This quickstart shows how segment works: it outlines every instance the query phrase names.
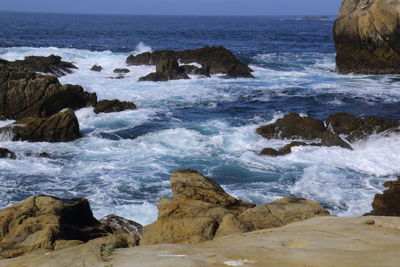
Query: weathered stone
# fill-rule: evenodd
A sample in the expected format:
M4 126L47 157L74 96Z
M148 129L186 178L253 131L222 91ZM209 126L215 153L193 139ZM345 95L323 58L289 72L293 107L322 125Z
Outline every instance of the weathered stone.
M107 226L112 229L113 232L123 232L129 234L136 235L140 238L142 236L143 232L143 226L135 221L129 220L125 218L112 214L106 216L99 221L103 224Z
M118 112L126 110L131 110L136 109L136 105L132 102L120 101L116 99L112 100L103 100L98 102L95 107L94 112L97 113L107 113Z
M389 188L382 193L384 194L376 194L374 200L372 204L373 210L365 215L380 216L400 216L400 178L396 181L389 181L384 183L384 186Z

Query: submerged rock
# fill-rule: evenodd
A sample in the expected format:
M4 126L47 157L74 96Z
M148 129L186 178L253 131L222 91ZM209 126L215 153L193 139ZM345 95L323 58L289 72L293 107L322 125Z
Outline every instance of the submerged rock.
M125 74L130 72L130 70L125 68L117 68L116 70L115 68L113 72L116 73L121 74Z
M91 68L92 71L101 72L103 69L103 67L98 65L93 65Z
M27 117L47 117L53 115L66 108L76 109L89 106L94 106L97 101L97 97L95 93L91 93L85 92L81 86L77 85L61 85L56 77L47 75L43 75L28 71L20 70L0 70L0 101L3 105L0 105L0 115L8 119L21 119Z
M11 258L34 251L54 250L57 244L63 246L75 245L106 234L106 227L94 218L89 204L87 200L83 198L65 200L49 196L37 196L32 197L0 211L0 257ZM60 241L69 244L61 244Z
M400 34L399 30L400 24L400 0L394 0L390 1L384 0L344 0L340 9L339 16L335 23L334 32L334 38L337 55L336 58L337 71L341 73L380 74L395 74L400 73Z
M74 112L71 109L46 118L25 118L5 127L0 128L0 132L1 134L10 136L13 141L45 142L66 142L75 140L81 137L79 129L79 124Z
M0 158L3 158L16 159L16 154L13 152L5 148L0 147Z
M365 215L367 216L371 215L372 216L400 216L400 176L397 181L389 181L384 183L384 186L389 188L382 193L384 194L376 194L376 195L372 204L373 210Z
M174 199L163 198L158 204L158 220L152 224L144 227L144 234L139 244L144 245L167 243L197 243L213 239L224 235L247 232L253 230L280 226L295 221L322 215L330 214L315 202L294 198L286 198L280 201L271 203L265 207L259 207L254 204L239 200L226 193L219 184L194 170L176 170L171 177L171 187ZM265 212L259 216L254 216L253 210L260 209L269 209L270 213ZM271 223L263 223L267 221Z
M46 57L42 56L29 56L22 60L17 60L13 62L10 62L3 60L0 61L0 69L6 67L10 68L43 73L53 74L58 77L60 77L72 72L71 69L77 69L76 66L69 62L62 61L60 56L51 55Z
M132 102L120 101L116 99L112 100L103 100L98 102L95 107L94 112L97 113L107 113L118 112L126 110L131 110L136 109L136 105Z

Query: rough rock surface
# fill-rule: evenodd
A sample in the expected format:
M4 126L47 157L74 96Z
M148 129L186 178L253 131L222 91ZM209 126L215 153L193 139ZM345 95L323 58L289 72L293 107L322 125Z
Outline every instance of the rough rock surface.
M272 212L263 214L262 216L250 216L241 215L246 213L253 214L252 211L259 208L253 204L236 199L228 194L214 181L193 170L192 169L175 171L171 177L171 186L173 195L173 199L163 198L158 204L159 213L157 222L144 227L143 237L140 242L141 245L147 245L165 243L186 243L193 244L215 239L213 238L229 234L247 232L258 228L253 225L260 225L265 221L271 221L264 227L277 227L293 221L309 218L315 216L326 215L330 214L318 204L313 201L311 206L306 200L294 198L286 198L280 201L270 204ZM262 208L268 209L268 206Z
M378 194L376 195L372 204L373 210L365 215L382 216L400 216L400 176L397 181L389 181L384 183L384 186L389 188L382 193L384 194Z
M253 78L252 71L247 65L243 63L234 56L232 52L223 47L205 47L200 49L180 51L165 50L152 52L153 53L148 52L134 56L129 56L126 61L128 65L157 65L158 61L168 58L175 62L176 61L183 64L198 63L203 67L195 71L201 75L208 76L211 74L217 74L219 73L226 74L226 77L233 78ZM195 69L189 70L184 68L183 73L188 73Z
M129 220L125 218L112 214L106 216L100 220L101 223L107 226L113 230L115 232L119 231L141 237L143 233L143 226L135 221Z
M154 82L163 81L174 80L185 79L189 79L188 75L185 73L184 69L180 67L177 61L177 59L173 56L165 56L159 58L156 63L156 71L155 73L151 73L146 76L139 78L139 81L156 81Z
M87 200L83 198L64 200L49 196L38 196L29 198L12 206L0 211L0 257L10 258L34 251L41 250L53 250L57 240L64 240L68 241L73 240L87 241L105 234L106 227L102 225L94 218Z
M48 117L66 108L76 109L88 106L94 106L97 101L97 97L95 93L86 93L81 86L75 85L61 85L55 76L43 75L32 72L20 70L0 70L0 101L3 105L0 105L0 115L8 119L21 119L27 117Z
M16 159L16 154L8 149L0 147L0 158L3 158Z
M8 68L18 69L30 71L37 72L52 74L57 75L55 76L60 77L72 72L71 69L77 69L76 66L69 62L62 61L60 56L52 55L46 57L40 56L29 56L22 60L17 60L13 62L10 62L3 60L0 61L0 69L7 67Z
M0 128L0 133L9 136L14 141L44 142L66 142L75 140L81 137L79 129L79 124L74 112L71 110L66 110L66 111L58 113L52 116L45 118L25 118L5 127Z
M120 101L116 99L112 100L103 100L98 102L95 107L94 112L97 113L107 113L118 112L126 110L131 110L136 109L136 105L132 102Z
M334 38L337 55L336 59L337 69L338 73L385 74L395 74L400 73L400 33L398 29L400 28L400 0L344 0L341 7L338 19L336 20L334 30Z

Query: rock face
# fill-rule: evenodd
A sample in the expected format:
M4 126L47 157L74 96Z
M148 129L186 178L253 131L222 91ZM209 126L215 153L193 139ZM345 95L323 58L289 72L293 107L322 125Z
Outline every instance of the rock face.
M49 196L39 196L29 198L10 207L0 211L0 257L10 258L34 251L53 250L57 242L63 241L63 243L73 242L75 245L77 240L85 242L91 239L104 235L106 232L106 227L98 222L93 216L88 201L83 198L64 200Z
M3 158L16 159L16 154L13 152L5 148L0 147L0 158Z
M224 74L229 78L253 78L252 71L247 65L243 63L234 56L232 52L223 47L205 47L200 49L192 50L178 51L166 50L151 52L153 53L148 52L134 56L129 56L126 61L128 65L158 65L158 61L164 61L163 65L167 64L169 68L173 67L174 73L179 69L179 73L191 74L192 73L207 76L220 73ZM179 67L178 62L185 64L197 63L201 65L201 68L183 67ZM163 73L158 71L155 73ZM156 74L152 74L153 78ZM147 78L148 81L151 78ZM169 64L167 61L169 59Z
M94 106L97 101L97 97L95 93L86 93L81 86L75 85L61 85L55 76L43 75L32 72L20 70L0 70L0 101L3 105L0 105L0 115L8 119L20 119L28 117L47 117L53 115L66 108L76 109L88 106Z
M263 224L266 228L280 226L298 220L321 215L328 215L329 213L315 202L294 198L286 198L280 201L271 203L264 207L259 207L251 203L241 201L229 195L214 181L193 170L176 170L171 177L171 184L173 199L163 198L158 204L159 213L157 222L144 227L144 234L139 244L144 245L167 243L198 243L229 234L246 232L257 229ZM263 210L262 214L256 216L258 208Z
M400 176L397 181L389 181L384 183L384 186L389 188L382 193L384 194L378 194L376 195L372 204L373 210L365 215L380 216L400 216Z
M341 7L338 20L336 20L334 30L334 38L337 55L336 59L337 69L338 73L383 74L395 74L400 73L400 33L398 30L400 26L400 0L344 0Z
M18 121L11 125L1 128L0 129L1 134L10 136L13 141L45 142L66 142L75 140L81 137L79 129L79 124L74 112L71 110L66 110L68 111L60 112L47 118L26 118Z
M47 57L39 56L29 56L22 60L17 60L13 62L10 62L3 60L0 61L0 69L5 67L30 71L37 72L52 74L57 75L55 76L60 77L72 72L71 69L77 69L77 67L71 63L62 61L60 56L52 55Z
M271 148L266 148L261 151L259 155L279 156L289 154L292 147L299 146L337 146L348 149L353 149L349 143L351 143L367 137L372 134L376 134L393 131L400 127L399 121L374 117L359 118L353 115L345 113L338 113L330 115L325 122L323 121L308 117L302 117L295 113L291 113L271 124L259 127L256 131L259 135L269 139L292 139L315 140L321 140L317 143L293 142L278 150ZM346 135L345 141L338 135Z
M112 100L103 100L98 102L95 107L94 112L97 113L107 113L118 112L126 110L131 110L136 109L136 105L134 103L130 102L122 101L122 102L116 99Z

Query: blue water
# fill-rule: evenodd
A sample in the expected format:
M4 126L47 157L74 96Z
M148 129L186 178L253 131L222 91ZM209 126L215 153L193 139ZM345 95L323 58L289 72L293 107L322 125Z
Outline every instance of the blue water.
M395 136L373 136L368 140L357 143L353 152L339 148L298 147L292 154L280 158L259 157L258 152L265 147L280 147L290 141L264 139L254 133L257 127L273 121L290 112L296 112L322 119L332 113L344 111L359 115L371 115L400 119L399 76L339 75L335 73L335 52L332 37L334 18L305 20L300 17L221 17L119 16L11 13L2 12L0 16L0 57L10 60L20 59L28 55L44 55L57 54L77 65L80 69L60 79L62 83L81 84L88 91L97 93L100 100L116 98L135 102L139 108L134 111L97 115L89 108L76 111L84 138L74 142L57 144L41 143L11 142L3 138L0 145L16 151L19 156L17 160L0 160L0 207L4 207L32 195L49 194L64 197L84 196L88 198L97 217L113 213L133 219L145 224L155 219L157 211L155 205L160 198L171 194L168 181L171 171L182 168L194 168L218 181L231 195L260 204L291 194L319 201L333 213L340 215L359 215L369 210L373 196L382 190L383 181L394 178L400 171L399 138ZM151 50L166 49L182 50L201 47L206 45L224 45L254 69L255 79L222 79L217 77L160 83L137 82L138 78L155 69L147 66L128 67L131 71L124 80L111 79L114 68L125 67L125 60L128 55ZM27 152L46 152L52 155L50 159L26 157ZM96 73L89 70L93 64L101 64L105 69L102 73Z

